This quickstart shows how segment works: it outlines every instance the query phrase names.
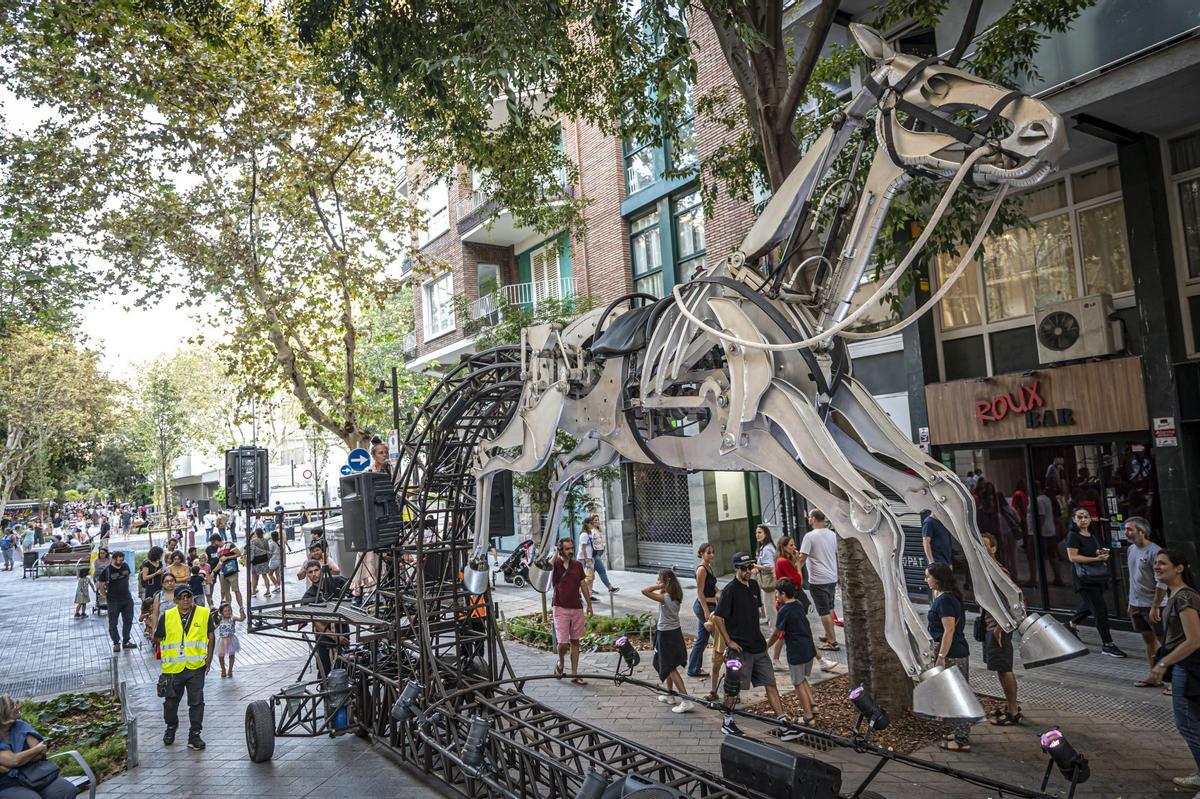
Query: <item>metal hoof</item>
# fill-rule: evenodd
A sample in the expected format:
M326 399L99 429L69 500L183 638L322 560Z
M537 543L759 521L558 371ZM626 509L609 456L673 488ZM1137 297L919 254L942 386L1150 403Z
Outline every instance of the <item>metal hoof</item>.
M531 586L540 593L546 593L549 589L553 571L553 567L551 563L544 559L537 559L528 567L528 579Z
M470 560L464 569L464 576L463 581L465 589L472 594L480 595L486 592L489 586L490 574L486 557L482 560L476 559Z
M913 698L913 712L915 716L951 721L981 722L985 717L984 709L957 667L944 668L935 666L922 674L915 688Z
M1022 664L1026 669L1053 664L1088 654L1088 648L1070 633L1065 626L1050 616L1033 613L1026 617L1018 627L1017 632L1021 639L1020 648Z

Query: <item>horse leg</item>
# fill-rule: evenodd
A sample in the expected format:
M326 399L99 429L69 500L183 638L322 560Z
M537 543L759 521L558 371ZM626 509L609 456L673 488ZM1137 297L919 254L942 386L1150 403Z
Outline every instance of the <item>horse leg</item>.
M1018 630L1021 634L1022 661L1026 668L1056 662L1085 654L1087 650L1051 617L1026 613L1020 590L985 549L977 527L974 503L969 492L953 472L929 457L904 437L861 384L851 378L834 393L831 404L858 439L839 429L833 416L826 422L837 444L857 469L889 487L914 509L934 511L950 522L947 526L964 553L971 576L976 601L1007 631ZM900 466L892 467L875 455L882 455Z
M549 484L551 500L547 523L535 548L536 555L529 568L530 584L542 594L549 589L553 569L550 557L552 539L556 535L569 493L574 484L592 470L609 465L619 457L617 451L607 444L596 439L584 438L572 451L557 459L553 476Z

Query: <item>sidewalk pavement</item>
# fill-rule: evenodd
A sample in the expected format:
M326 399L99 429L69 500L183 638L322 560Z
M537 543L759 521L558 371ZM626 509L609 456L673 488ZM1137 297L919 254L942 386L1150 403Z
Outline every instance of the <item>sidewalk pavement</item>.
M252 795L342 796L367 791L373 797L444 795L355 737L280 740L274 762L257 766L246 759L242 721L246 702L266 696L294 679L306 650L299 643L242 633L237 675L231 680L209 678L205 737L210 747L205 753L161 746L161 705L153 691L159 668L147 648L117 656L139 719L141 767L103 784L103 796L166 792L173 796ZM1173 787L1169 777L1190 773L1195 767L1172 722L1169 701L1156 690L1133 688L1132 681L1144 675L1145 663L1137 656L1120 661L1096 655L1017 674L1027 723L1008 729L982 724L973 729L974 752L957 754L926 747L918 755L1005 781L1036 788L1045 765L1036 735L1059 725L1091 763L1093 776L1076 796L1135 799L1164 796L1188 799L1195 792ZM57 577L23 581L18 571L0 573L0 629L5 630L0 656L0 691L29 697L106 684L111 656L105 618L72 619L75 578ZM719 769L720 713L704 710L678 716L635 687L593 679L586 688L548 679L527 684L529 694L565 711L709 769ZM892 765L887 767L871 787L886 797L986 796L990 793L938 775ZM621 591L610 598L600 589L595 612L649 612L655 605L639 593L655 579L649 573L609 572ZM875 763L849 750L816 751L794 744L784 744L844 768L844 785L850 791ZM499 609L507 616L536 612L542 604L533 590L501 585L494 591ZM555 656L510 642L505 646L518 675L551 673ZM971 683L978 692L999 695L999 687L973 655ZM618 657L611 652L584 655L584 671L611 674ZM1140 651L1140 637L1115 631L1117 642L1133 656ZM644 658L637 675L652 681L649 656ZM739 722L748 735L762 735L760 724ZM707 691L706 681L688 681L697 696ZM1098 652L1095 634L1084 629L1084 640ZM1064 787L1060 775L1054 774L1051 789ZM750 704L763 694L758 689L746 698Z

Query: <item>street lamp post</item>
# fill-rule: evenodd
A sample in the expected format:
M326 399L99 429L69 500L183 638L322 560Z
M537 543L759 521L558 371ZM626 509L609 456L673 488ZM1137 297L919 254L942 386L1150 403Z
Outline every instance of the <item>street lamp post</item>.
M391 369L391 382L389 386L387 382L381 378L375 390L376 394L387 394L390 388L392 407L392 414L393 430L399 431L400 425L400 413L398 391L398 367L393 366Z

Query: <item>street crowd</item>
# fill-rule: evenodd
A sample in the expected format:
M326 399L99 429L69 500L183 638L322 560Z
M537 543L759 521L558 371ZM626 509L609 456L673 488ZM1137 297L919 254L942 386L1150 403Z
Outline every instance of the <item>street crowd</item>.
M772 731L784 741L799 739L818 714L809 680L814 668L832 672L838 665L825 654L839 649L835 603L838 580L838 537L821 511L812 510L799 543L789 534L776 539L768 525L757 525L754 552L736 552L730 561L736 578L719 588L712 543L699 545L692 608L697 624L690 652L686 647L681 616L686 594L674 569L662 569L642 593L658 605L654 667L667 692L658 697L677 714L694 709L682 675L711 682L703 700L734 708L743 689L764 687L769 705L782 724ZM1145 643L1146 676L1134 683L1138 688L1157 689L1171 697L1175 724L1197 763L1197 773L1172 778L1179 787L1200 788L1200 587L1183 552L1162 548L1147 517L1126 516L1119 527L1127 542L1128 616ZM1027 546L1026 529L1038 531L1040 525L1062 525L1072 587L1081 604L1067 628L1078 637L1078 624L1092 615L1101 639L1101 655L1117 658L1128 657L1112 640L1105 597L1110 588L1112 554L1097 522L1095 502L1074 502L1061 490L1051 493L1039 482L1036 511L1026 495L1004 501L978 469L966 481L984 515L979 520L985 549L1007 575L1015 561L1014 539ZM956 667L970 680L970 635L980 647L985 668L996 674L1005 702L986 717L995 726L1022 725L1012 633L983 611L968 634L963 584L970 581L955 553L953 538L944 520L926 510L920 517L930 603L927 620L937 666ZM592 614L592 589L596 578L614 592L605 569L605 544L599 518L587 519L577 545L568 537L557 542L551 582L554 632L558 647L557 676L566 677L568 655L572 683L585 684L577 672L586 616ZM952 752L971 752L970 724L956 722L938 746ZM775 672L786 672L802 713L792 720L785 715ZM722 724L726 734L742 734L730 713ZM1062 464L1055 462L1046 482L1059 475ZM986 509L990 507L1008 523L1002 527ZM815 612L819 625L814 633L809 611Z

